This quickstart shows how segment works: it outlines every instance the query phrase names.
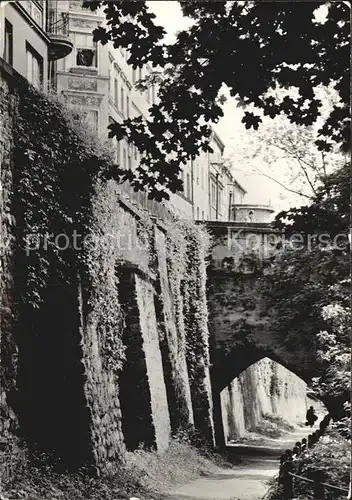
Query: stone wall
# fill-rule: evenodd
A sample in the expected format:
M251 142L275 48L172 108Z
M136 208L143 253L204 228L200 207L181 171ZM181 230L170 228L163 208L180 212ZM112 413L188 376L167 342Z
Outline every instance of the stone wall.
M184 331L177 328L175 313L175 307L169 285L166 257L167 257L167 252L165 240L165 234L155 226L154 240L155 238L155 254L157 258L157 274L159 278L157 285L156 309L159 310L158 320L158 325L160 336L160 346L163 359L164 371L170 414L171 425L174 432L181 428L194 424L194 420L189 381L185 352L185 344Z
M16 106L16 98L10 91L9 84L3 76L3 69L0 65L0 433L3 438L17 429L18 424L15 412L17 401L17 378L18 350L13 335L14 318L15 314L14 299L14 288L13 269L14 231L15 221L11 213L13 185L13 165L11 154L13 143L13 130Z
M235 440L245 436L247 431L254 429L263 421L263 416L279 417L292 424L304 421L307 407L306 384L296 375L277 363L265 357L248 368L232 381L221 393L221 401L224 431L226 440Z
M126 314L125 319L126 323L124 335L124 342L127 347L126 360L120 377L122 417L124 435L127 447L132 451L140 446L148 448L155 448L160 451L165 450L169 444L170 432L170 423L159 342L154 305L154 292L151 283L146 279L133 272L127 270L120 273L120 283L121 301Z
M86 400L86 406L89 429L89 443L91 451L90 461L96 468L108 467L108 464L124 456L125 446L122 430L122 422L119 395L119 383L115 374L104 368L102 359L99 349L99 342L97 331L96 317L86 314L87 306L84 302L85 293L81 283L78 283L78 291L80 319L80 337L82 370L84 374L84 392Z
M213 394L209 371L209 363L205 256L190 228L187 238L187 250L182 271L176 270L178 284L175 288L166 243L166 231L173 231L118 196L116 181L109 180L102 186L98 183L86 206L93 211L88 226L94 227L97 235L119 237L101 252L89 254L90 260L78 259L76 254L50 261L44 275L39 303L27 304L19 297L18 310L14 311L13 290L28 286L26 272L28 261L16 239L12 246L2 248L1 327L1 427L7 431L14 431L17 414L21 435L44 451L53 452L59 462L74 469L85 464L96 473L123 459L126 448L132 450L142 446L162 451L168 447L171 433L193 426L214 444ZM8 238L16 224L11 215L26 212L26 204L20 196L16 199L12 185L12 170L18 182L22 174L21 165L12 165L13 119L16 113L16 99L6 94L1 96L2 116L1 156L2 164L2 238ZM228 337L243 314L256 324L257 314L248 302L242 304L243 295L250 296L250 290L238 290L233 282L229 287L220 283L215 294L207 297L215 312L224 317L221 342L232 343L233 339ZM52 182L52 196L59 206L71 184L58 187L58 201L55 182ZM261 398L252 390L255 416ZM50 219L56 216L49 210L46 229L57 228ZM40 269L35 254L31 254L32 271ZM234 315L233 304L241 301L239 315ZM212 323L217 327L221 321L213 314ZM41 199L37 195L34 207L40 209ZM65 168L70 163L63 159L59 166ZM15 334L19 344L19 362L15 340ZM15 274L14 256L20 270ZM26 166L31 173L33 165L29 160ZM17 218L18 234L24 228L19 223ZM54 181L58 169L52 168ZM29 187L37 194L35 183ZM275 404L282 409L280 397ZM234 393L231 397L238 400L239 396ZM11 209L17 204L18 213ZM70 256L74 265L68 263Z
M177 307L169 282L166 239L167 228L161 222L151 218L127 201L120 198L114 181L109 181L103 190L98 185L92 204L92 226L97 235L117 237L118 249L93 252L89 267L77 265L65 267L65 258L50 262L41 291L40 302L34 307L22 299L21 290L28 286L26 273L27 259L20 242L22 226L17 229L17 236L12 245L1 249L2 281L1 294L1 362L0 425L2 430L14 432L18 416L20 435L40 450L51 453L55 462L71 469L86 466L95 474L112 467L117 460L123 460L126 448L132 450L142 446L163 452L168 446L172 433L198 424L200 430L211 428L211 389L207 366L201 366L200 394L191 390L185 348L186 342L184 329L180 328L187 315L182 297L178 297ZM2 124L1 136L2 184L2 238L7 238L16 226L13 213L23 214L27 207L12 185L12 169L18 186L22 171L17 167L13 147L13 120L17 111L16 95L19 99L27 84L17 75L11 92L1 94ZM111 298L121 311L121 321L116 320L106 338L100 327L102 319ZM125 348L125 360L118 366L113 364L115 351L123 352ZM18 311L13 306L12 289L18 289ZM15 335L19 342L19 363L15 341ZM11 69L6 67L5 87ZM199 418L194 425L194 408Z

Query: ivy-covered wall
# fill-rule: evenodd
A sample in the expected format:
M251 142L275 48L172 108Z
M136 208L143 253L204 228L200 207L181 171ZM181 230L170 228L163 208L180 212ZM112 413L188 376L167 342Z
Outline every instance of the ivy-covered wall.
M174 298L176 319L176 324L179 332L180 348L185 354L188 372L194 420L195 426L211 444L215 444L212 401L212 394L209 369L210 363L208 317L206 290L207 275L206 270L206 262L210 245L209 235L206 231L190 222L183 221L172 226L167 234L168 244L168 266L171 291Z
M0 434L4 437L17 429L17 417L13 409L16 405L18 351L12 335L13 329L13 320L15 315L14 300L13 257L14 219L11 213L11 197L13 190L13 164L11 156L13 145L13 135L16 107L16 97L10 93L8 83L0 78Z
M166 233L155 226L155 254L157 258L157 274L159 278L157 284L156 308L160 341L160 347L162 355L172 431L176 432L181 428L185 428L194 424L194 420L185 349L186 344L181 289L182 274L180 268L177 273L170 264L176 257L171 239L174 234L171 227Z
M7 406L4 424L9 429L8 416L18 415L21 435L35 447L50 453L62 467L76 468L86 464L95 474L123 458L125 450L143 446L165 450L172 433L194 425L213 443L213 433L208 343L205 260L208 247L206 232L191 223L174 222L163 225L121 199L118 194L119 170L109 157L109 148L101 147L82 124L77 113L66 109L56 98L39 94L17 75L7 127L7 148L1 149L10 176L2 182L5 188L7 229L13 223L14 244L2 258L7 271L7 287L14 291L11 308L7 307L12 293L3 293L1 320L7 322L7 333L1 337L2 357L2 375L8 395L16 394Z

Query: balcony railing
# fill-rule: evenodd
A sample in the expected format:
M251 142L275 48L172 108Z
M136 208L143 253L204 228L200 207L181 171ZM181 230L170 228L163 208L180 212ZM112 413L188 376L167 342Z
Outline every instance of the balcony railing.
M51 44L49 48L49 55L52 60L56 60L66 56L73 50L73 44L70 40L69 35L70 35L69 24L69 13L65 12L58 12L57 9L49 9L47 19L47 32L51 40Z
M67 12L63 12L59 13L56 9L50 9L48 13L47 22L47 30L48 34L62 35L68 37L69 35L69 15Z

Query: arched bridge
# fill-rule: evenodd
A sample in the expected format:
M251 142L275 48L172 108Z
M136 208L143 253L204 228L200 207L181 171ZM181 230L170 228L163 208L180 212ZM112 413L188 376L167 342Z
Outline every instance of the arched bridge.
M211 371L214 407L214 419L217 443L221 445L223 438L220 399L220 392L236 377L254 363L265 357L268 357L284 366L307 382L314 374L315 347L305 350L293 346L288 347L283 333L273 331L271 324L276 311L267 309L261 290L261 282L266 270L275 254L282 245L282 234L267 223L212 222L208 222L207 227L213 238L211 261L208 267L208 292L209 326L211 342Z

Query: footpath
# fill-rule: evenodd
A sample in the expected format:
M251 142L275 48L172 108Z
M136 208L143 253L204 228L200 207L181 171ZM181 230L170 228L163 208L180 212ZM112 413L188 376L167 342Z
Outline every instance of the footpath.
M292 449L295 443L315 431L318 427L311 427L299 426L294 431L276 439L264 438L260 445L229 444L228 449L233 451L242 462L230 469L222 469L217 473L202 477L182 486L176 487L168 491L164 498L166 500L261 500L269 488L268 481L278 474L281 454L287 449Z

